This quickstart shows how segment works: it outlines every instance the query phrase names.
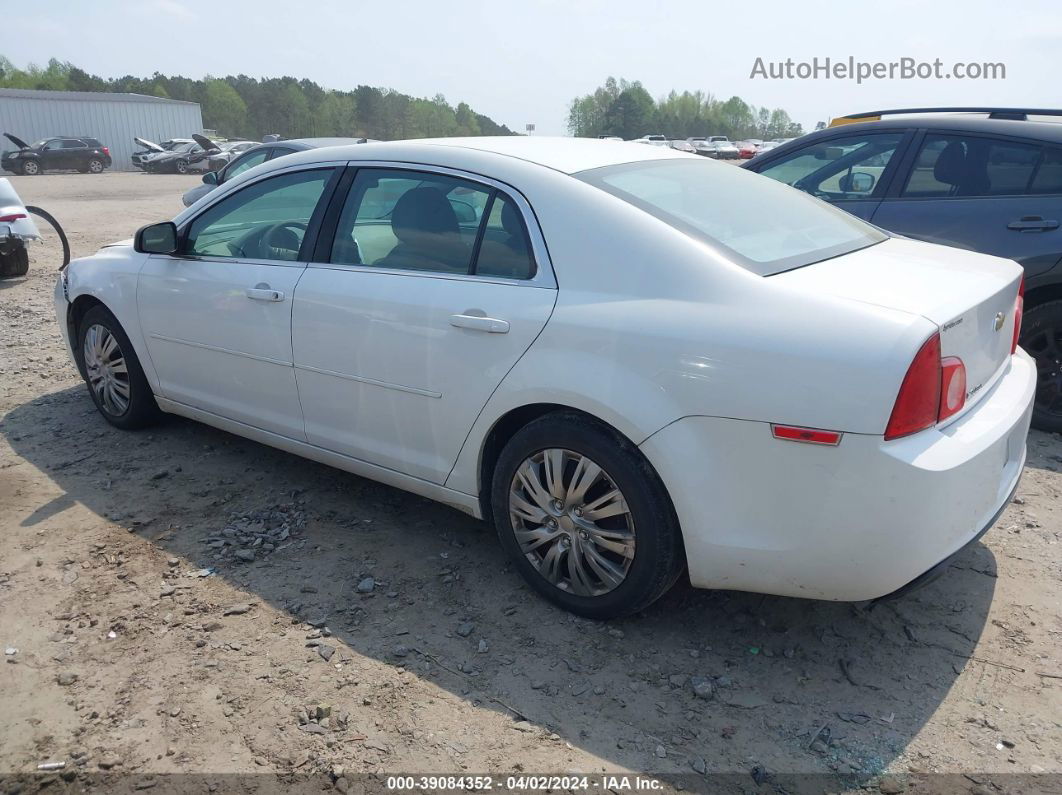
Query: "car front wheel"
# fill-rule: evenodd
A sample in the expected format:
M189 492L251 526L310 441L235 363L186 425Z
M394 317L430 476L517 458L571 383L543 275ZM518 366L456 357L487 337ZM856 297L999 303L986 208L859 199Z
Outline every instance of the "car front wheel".
M35 160L26 160L22 165L22 174L29 176L37 175L42 172L39 163Z
M161 414L131 343L113 314L100 304L87 311L79 324L78 341L79 363L91 396L98 410L109 423L123 429L133 429L145 427L157 421Z
M680 532L671 502L657 475L633 444L591 419L574 413L555 413L534 421L515 434L501 452L492 481L492 508L501 543L529 584L550 600L572 612L594 619L606 619L634 613L649 606L672 586L684 567Z

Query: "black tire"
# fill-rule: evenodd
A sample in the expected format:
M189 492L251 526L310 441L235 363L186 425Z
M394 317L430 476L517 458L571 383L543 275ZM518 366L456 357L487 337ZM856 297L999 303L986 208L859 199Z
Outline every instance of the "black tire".
M76 355L79 368L86 382L90 395L98 410L111 425L126 430L144 428L156 423L162 416L132 345L118 321L110 311L100 304L88 310L82 318L77 331ZM122 412L112 411L90 383L85 360L85 338L92 326L100 326L112 335L126 364L129 395L128 404Z
M645 609L670 589L684 569L685 562L680 530L673 506L659 477L635 446L611 429L583 415L572 412L555 412L535 420L516 433L503 449L495 467L491 484L491 501L494 520L501 544L530 585L549 600L569 611L592 619L603 620L631 614ZM587 457L600 466L623 496L634 522L635 553L623 580L611 590L595 596L578 595L553 584L542 575L519 547L509 510L509 492L518 468L532 455L551 448L559 448Z
M87 164L87 172L95 174L101 174L105 168L104 162L98 158L91 158Z
M0 250L0 278L10 278L23 276L27 274L29 267L28 249L19 241L10 251Z
M1038 380L1032 422L1033 427L1043 431L1062 433L1062 300L1055 300L1031 307L1024 311L1019 343L1037 362Z
M43 173L43 169L38 161L30 159L23 162L22 167L22 173L27 176L33 176Z

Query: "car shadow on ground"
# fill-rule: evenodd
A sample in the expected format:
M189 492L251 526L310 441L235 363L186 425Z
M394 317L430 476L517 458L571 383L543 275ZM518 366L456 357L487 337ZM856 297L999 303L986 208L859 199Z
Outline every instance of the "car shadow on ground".
M815 773L855 783L878 774L907 747L955 683L972 656L993 598L996 574L994 555L981 543L969 548L939 580L915 594L873 607L678 587L644 614L611 623L585 621L558 610L533 594L508 564L490 528L447 507L176 417L149 431L124 434L100 419L83 388L68 388L17 407L0 420L0 429L18 455L53 479L64 494L25 518L24 525L43 521L76 502L184 559L180 568L210 568L249 594L301 620L324 619L336 638L357 654L401 666L474 704L541 727L610 764L657 774L692 773L702 758L711 770L755 772L753 776ZM208 544L238 517L284 504L307 521L276 551L243 564ZM372 594L358 593L358 583L370 576L376 580Z

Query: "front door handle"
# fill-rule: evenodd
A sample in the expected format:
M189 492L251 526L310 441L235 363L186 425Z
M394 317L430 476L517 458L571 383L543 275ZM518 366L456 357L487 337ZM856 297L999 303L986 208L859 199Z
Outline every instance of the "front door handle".
M509 332L510 326L508 321L484 316L467 314L455 314L450 317L450 324L455 327L463 328L490 333L497 333L504 334Z
M1029 231L1046 231L1055 229L1059 227L1059 220L1046 220L1039 216L1024 216L1020 220L1012 222L1008 224L1008 229L1020 231L1024 232Z
M272 302L280 302L284 300L284 292L272 289L267 283L260 283L253 288L246 288L245 293L246 297L253 300Z

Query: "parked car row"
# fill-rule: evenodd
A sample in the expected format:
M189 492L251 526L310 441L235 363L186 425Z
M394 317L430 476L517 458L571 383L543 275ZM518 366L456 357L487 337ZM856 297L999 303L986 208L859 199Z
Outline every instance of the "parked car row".
M133 140L143 148L132 155L132 162L135 167L149 173L183 173L213 171L221 168L239 154L260 144L253 141L236 141L216 142L200 134L194 134L189 138L176 138L157 143L138 137Z
M305 138L303 139L277 140L255 145L234 156L226 163L204 175L202 184L192 188L183 195L182 202L187 208L220 185L249 169L276 158L299 151L323 147L370 143L373 139L361 138Z
M669 147L677 150L722 160L751 159L761 152L770 150L791 139L779 139L772 141L764 141L760 139L748 139L741 141L731 142L727 136L696 136L685 139L670 139L666 136L658 134L648 134L634 140L632 142L664 147ZM599 139L620 141L619 136L601 135Z

